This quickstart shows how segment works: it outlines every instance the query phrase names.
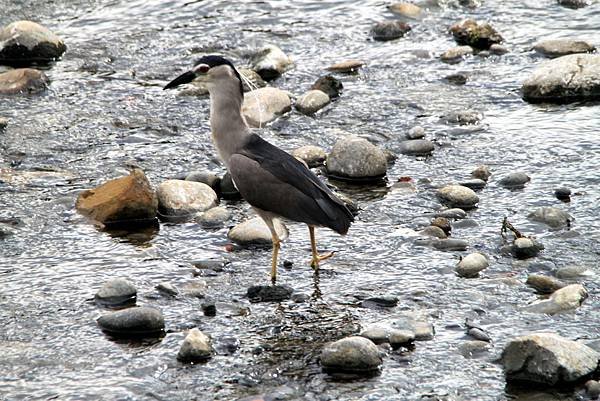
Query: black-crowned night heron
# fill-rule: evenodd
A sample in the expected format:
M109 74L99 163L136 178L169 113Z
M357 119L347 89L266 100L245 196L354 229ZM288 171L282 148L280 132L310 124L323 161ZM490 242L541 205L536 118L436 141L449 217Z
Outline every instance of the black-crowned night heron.
M331 257L333 253L318 255L315 237L315 227L327 227L342 235L346 234L354 217L344 203L312 172L301 162L286 152L264 140L259 136L250 132L241 110L244 97L242 79L231 62L221 56L205 56L196 62L195 66L166 85L164 89L173 88L195 80L203 82L208 89L211 101L210 112L210 121L213 141L220 156L230 173L236 187L244 198L265 222L271 232L273 245L271 277L275 283L277 272L277 260L280 247L280 240L274 227L273 219L279 217L308 224L312 254L311 266L317 270L321 260Z

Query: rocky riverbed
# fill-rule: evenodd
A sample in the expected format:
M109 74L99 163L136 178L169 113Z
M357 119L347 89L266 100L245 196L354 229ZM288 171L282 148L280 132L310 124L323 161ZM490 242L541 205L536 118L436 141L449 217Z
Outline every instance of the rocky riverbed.
M0 1L0 399L131 400L585 400L599 397L600 319L597 311L599 283L598 172L600 165L599 108L598 3L591 0L359 2L95 1ZM178 92L162 92L162 86L202 55L218 52L234 61L253 85L246 85L245 116L261 135L305 161L344 198L357 217L346 238L324 229L317 232L319 248L337 252L316 275L310 268L308 230L301 224L286 221L278 227L284 238L277 288L269 284L270 251L268 234L228 179L210 140L206 88L192 85Z

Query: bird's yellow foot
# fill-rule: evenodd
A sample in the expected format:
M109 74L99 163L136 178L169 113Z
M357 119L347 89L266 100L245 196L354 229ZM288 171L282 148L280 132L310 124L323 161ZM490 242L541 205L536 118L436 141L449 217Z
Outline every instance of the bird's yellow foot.
M320 261L325 260L333 256L336 253L333 251L322 255L314 254L313 255L311 262L311 267L316 270L319 266Z

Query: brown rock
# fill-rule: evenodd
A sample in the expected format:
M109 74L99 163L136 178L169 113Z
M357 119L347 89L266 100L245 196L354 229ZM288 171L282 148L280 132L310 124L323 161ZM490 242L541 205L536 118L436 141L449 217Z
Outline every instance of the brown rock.
M57 36L48 29L32 21L17 21L8 25L0 30L0 59L7 61L41 61L45 62L60 58L66 49L64 42Z
M480 50L484 50L489 49L491 45L503 42L502 36L493 28L487 23L478 24L475 20L469 19L465 20L453 25L450 29L450 31L453 35L456 42L460 45L467 45Z
M27 68L21 68L8 71L4 73L0 74L0 94L36 93L46 90L49 80L47 76L42 72L35 69Z
M111 180L96 188L82 192L77 199L76 208L81 214L106 225L119 223L127 221L154 222L157 213L158 203L157 197L143 171L139 169L134 169L129 176Z
M354 72L365 65L364 61L353 59L349 59L351 60L346 60L332 65L326 68L327 70L346 73L350 72Z
M419 6L411 3L396 3L389 6L389 10L394 13L406 17L415 19L421 16L422 10Z

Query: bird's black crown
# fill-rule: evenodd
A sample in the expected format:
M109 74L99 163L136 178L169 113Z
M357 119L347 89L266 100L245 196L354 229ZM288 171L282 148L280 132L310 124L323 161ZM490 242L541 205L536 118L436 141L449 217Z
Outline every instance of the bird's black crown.
M221 56L215 55L206 55L195 61L194 66L201 64L206 64L211 68L222 65L228 65L233 70L239 81L240 88L240 92L243 98L244 91L242 78L231 61Z

